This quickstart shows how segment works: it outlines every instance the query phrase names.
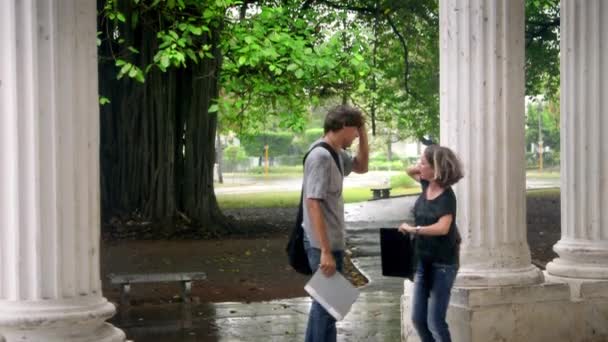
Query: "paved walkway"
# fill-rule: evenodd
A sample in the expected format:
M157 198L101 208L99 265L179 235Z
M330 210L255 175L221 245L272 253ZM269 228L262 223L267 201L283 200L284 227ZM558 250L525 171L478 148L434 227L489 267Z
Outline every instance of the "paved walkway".
M185 305L173 304L158 306L150 305L134 308L127 312L120 312L111 322L125 330L130 338L136 341L198 341L303 341L310 302L310 298L296 298L294 299L249 303L209 303ZM415 197L409 196L361 203L347 204L345 208L348 231L348 240L352 253L353 262L362 273L369 279L369 283L361 289L361 294L344 320L338 323L339 341L400 341L400 299L403 288L403 279L381 277L378 236L378 227L393 227L407 218Z
M300 191L302 184L301 176L288 177L284 178L272 178L266 179L259 177L236 176L226 177L223 185L215 187L215 193L220 195L263 192L274 191ZM374 187L378 187L388 183L392 175L403 173L398 171L371 171L364 174L357 174L353 173L344 179L344 188ZM544 178L529 176L526 180L526 188L529 189L560 187L560 178Z

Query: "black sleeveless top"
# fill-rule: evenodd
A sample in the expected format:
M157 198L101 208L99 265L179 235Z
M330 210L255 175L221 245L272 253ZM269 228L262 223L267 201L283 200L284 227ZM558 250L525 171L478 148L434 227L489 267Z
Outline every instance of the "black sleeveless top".
M459 252L460 236L456 224L456 218L457 204L456 197L451 187L446 188L439 196L429 201L426 197L426 191L430 182L421 179L422 193L415 202L414 210L415 224L418 226L426 226L434 224L443 216L451 213L453 218L448 234L441 236L433 236L417 235L415 239L415 248L417 259L423 262L435 262L444 264L459 265Z

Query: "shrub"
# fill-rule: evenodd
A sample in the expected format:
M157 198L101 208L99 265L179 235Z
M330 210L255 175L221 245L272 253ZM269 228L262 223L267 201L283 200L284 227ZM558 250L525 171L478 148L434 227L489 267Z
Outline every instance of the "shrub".
M395 175L390 178L390 184L392 188L409 187L415 187L417 186L415 181L405 173L401 174Z
M303 173L303 169L301 165L297 165L299 166L271 166L268 168L268 172L271 173L275 173L296 174L301 174ZM256 174L264 174L265 170L265 166L260 166L256 167L250 168L248 172Z
M404 165L403 161L397 160L389 162L387 161L373 161L373 160L369 162L369 170L380 171L385 171L389 170L398 171L404 170Z

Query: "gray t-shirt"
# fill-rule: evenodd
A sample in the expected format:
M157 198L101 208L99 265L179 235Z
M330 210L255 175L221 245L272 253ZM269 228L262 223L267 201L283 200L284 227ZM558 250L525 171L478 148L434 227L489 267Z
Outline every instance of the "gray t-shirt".
M342 194L343 184L343 177L329 151L320 146L313 149L307 157L304 167L303 190L303 227L311 246L315 248L321 248L312 227L306 203L306 199L320 199L327 235L332 251L340 251L345 249L345 236L344 203ZM352 171L353 159L342 149L338 154L344 175L347 176ZM321 139L311 145L311 147L321 141Z

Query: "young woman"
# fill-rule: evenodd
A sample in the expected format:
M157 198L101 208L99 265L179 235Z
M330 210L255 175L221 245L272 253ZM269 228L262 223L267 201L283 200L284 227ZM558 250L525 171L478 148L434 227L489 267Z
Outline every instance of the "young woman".
M448 148L437 145L430 145L423 152L417 165L407 169L407 174L422 185L422 192L414 206L415 225L411 226L406 223L400 224L399 231L416 234L415 247L417 266L414 282L412 313L412 320L422 342L433 341L451 341L449 330L445 319L452 287L458 270L460 237L455 223L457 203L455 195L451 187L463 177L462 166L455 154Z

